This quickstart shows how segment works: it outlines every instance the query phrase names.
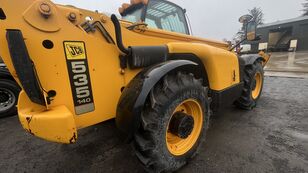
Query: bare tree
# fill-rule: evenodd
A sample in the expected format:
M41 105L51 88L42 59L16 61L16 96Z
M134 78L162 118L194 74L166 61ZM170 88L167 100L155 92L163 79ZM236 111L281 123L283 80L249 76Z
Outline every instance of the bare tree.
M307 16L308 16L308 0L305 1L307 2L303 3L303 5L304 9L302 11L305 13L302 15Z
M252 20L256 21L257 25L262 25L264 22L264 14L261 8L259 7L255 7L252 9L248 10L250 16L251 15L253 17ZM232 40L233 40L233 43L236 43L240 41L245 38L245 36L246 24L243 24L242 28L237 32L239 33L236 33Z
M252 9L248 10L250 15L253 16L253 20L255 20L257 24L258 25L262 25L264 22L264 14L261 8L259 7L255 7Z
M236 44L242 40L244 39L245 35L245 34L241 28L233 37L232 40L232 44Z

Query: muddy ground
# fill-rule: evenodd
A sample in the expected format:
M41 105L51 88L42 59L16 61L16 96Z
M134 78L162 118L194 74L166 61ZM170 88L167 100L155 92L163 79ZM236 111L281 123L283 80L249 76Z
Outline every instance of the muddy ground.
M216 173L227 172L283 172L287 173L292 172L308 172L308 79L303 79L267 77L265 83L263 95L256 109L249 111L239 110L233 107L229 107L211 119L211 126L207 133L206 143L202 147L199 154L186 166L177 172L183 173L200 172ZM36 138L26 133L21 127L16 116L10 118L0 119L0 172L118 172L122 173L131 172L143 172L142 168L135 157L131 149L129 144L123 144L117 136L116 129L113 121L97 125L80 131L78 143L71 145L64 145L47 142Z

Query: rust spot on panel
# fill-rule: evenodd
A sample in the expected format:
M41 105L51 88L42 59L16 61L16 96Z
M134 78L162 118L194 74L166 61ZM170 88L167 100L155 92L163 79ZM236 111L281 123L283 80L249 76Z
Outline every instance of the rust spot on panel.
M73 135L73 136L69 141L70 144L74 143L75 141L76 143L77 137L75 132Z
M31 117L26 117L26 119L28 123L28 125L31 121L32 119L32 115Z
M29 117L26 117L26 118L28 125L28 129L25 130L29 132L27 133L31 133L30 134L35 136L35 134L31 131L30 127L30 123L32 120L32 118L33 116Z
M31 135L35 136L35 135L31 130L30 128L28 131Z
M25 130L26 131L32 135L35 136L35 134L30 130L32 129L28 129L24 128Z

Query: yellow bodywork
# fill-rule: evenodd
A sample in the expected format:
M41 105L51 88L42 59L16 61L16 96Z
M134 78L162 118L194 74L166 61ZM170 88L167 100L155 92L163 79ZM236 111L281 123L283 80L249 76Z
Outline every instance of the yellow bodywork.
M210 88L213 90L220 91L240 82L239 73L239 68L238 59L236 55L228 51L224 51L219 48L213 47L205 44L195 43L168 43L169 53L183 53L192 52L200 58L203 62L208 76Z
M268 62L270 60L271 54L268 54L263 51L260 51L259 54L263 59L265 61L262 62L262 66L265 67L265 66Z
M30 133L38 137L43 138L47 140L68 143L72 143L76 141L77 137L77 132L76 125L74 120L74 116L70 110L64 105L57 106L53 107L47 111L44 109L37 107L35 110L37 111L29 110L30 109L34 109L35 105L31 104L31 102L24 91L20 93L18 105L19 109L19 118L22 125L24 129L25 129Z
M52 141L64 143L71 143L76 141L77 137L77 130L86 127L114 118L115 118L117 105L119 99L121 95L121 88L126 86L130 81L141 69L132 70L127 68L124 73L119 64L119 55L121 54L116 45L107 43L102 34L98 31L86 33L80 25L85 21L85 17L89 16L95 21L100 21L115 41L115 34L114 27L109 17L103 14L80 9L73 7L57 5L47 0L0 0L1 7L7 16L7 20L0 20L0 54L14 78L20 83L12 63L6 39L6 29L18 29L22 31L29 54L35 66L42 86L46 91L54 90L58 93L49 106L41 106L30 101L25 92L21 92L18 104L19 119L23 127L31 133L39 137ZM156 45L167 45L170 53L191 53L197 55L202 61L208 74L210 89L220 91L225 89L240 82L238 59L236 55L228 51L229 45L222 42L198 38L177 33L147 28L137 28L132 31L124 28L132 24L122 20L123 41L125 46ZM75 114L73 99L67 67L65 51L63 43L74 41L83 42L85 47L92 87L95 111L79 115ZM39 9L43 2L51 6L51 15L48 17L42 15ZM54 44L53 49L47 49L42 46L43 40L51 40ZM74 21L68 19L71 13L77 14Z

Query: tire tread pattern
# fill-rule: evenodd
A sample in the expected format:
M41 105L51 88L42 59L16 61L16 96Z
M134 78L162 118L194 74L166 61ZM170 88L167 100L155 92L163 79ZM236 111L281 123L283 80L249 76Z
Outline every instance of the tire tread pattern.
M208 93L208 88L203 86L202 85L202 80L195 79L193 74L184 74L179 72L173 75L166 75L151 91L148 98L142 115L141 116L141 126L135 134L134 137L134 144L133 144L136 155L143 165L147 172L171 172L176 170L184 165L196 154L199 147L205 137L205 131L208 125L210 114ZM165 132L164 124L168 121L167 112L172 111L170 107L174 102L174 100L183 99L188 94L203 99L202 102L204 107L205 123L203 131L196 145L194 151L182 157L174 157L166 150L165 143L165 137L162 132Z
M259 72L260 72L262 76L262 80L264 80L264 73L261 61L256 61L251 65L249 65L245 67L244 72L244 77L243 82L244 80L244 86L241 97L235 102L235 105L241 109L250 110L256 107L257 102L261 95L264 81L262 81L262 87L259 95L258 98L254 99L253 99L251 95L252 91L252 87L254 78L256 73Z

